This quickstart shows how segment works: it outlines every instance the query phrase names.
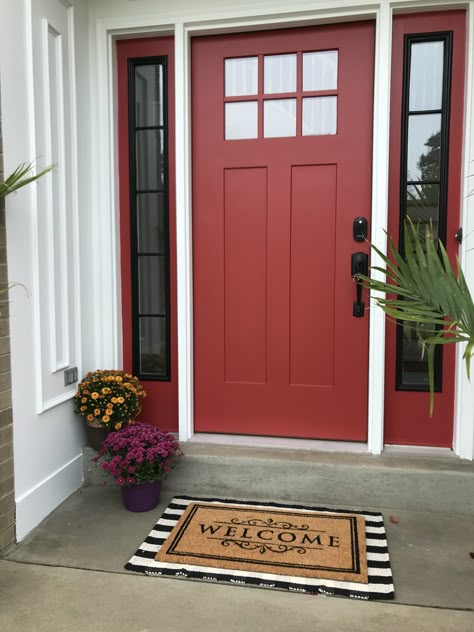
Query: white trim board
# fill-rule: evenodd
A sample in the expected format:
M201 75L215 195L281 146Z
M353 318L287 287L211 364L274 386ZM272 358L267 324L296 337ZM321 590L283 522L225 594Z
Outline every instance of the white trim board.
M19 542L60 504L73 493L83 485L83 456L82 452L27 492L16 498L16 538Z
M112 274L95 288L98 304L108 303L108 310L100 310L104 314L110 314L110 304L117 307L112 327L109 316L101 316L101 331L97 332L101 364L118 365L121 346L118 336L120 331L118 277L118 209L113 174L117 173L113 127L114 121L113 79L114 63L112 51L113 38L123 35L160 33L175 29L176 120L177 255L178 285L179 433L181 441L188 441L193 435L193 327L191 167L190 72L190 36L232 31L238 28L260 29L266 26L278 27L322 24L337 20L376 17L377 26L374 111L374 127L372 240L384 252L386 248L384 229L387 219L388 177L388 154L379 148L388 147L389 127L391 40L392 11L429 10L445 8L470 8L471 24L474 1L462 2L447 0L444 7L434 0L416 1L411 0L368 2L362 6L350 1L344 7L329 0L317 10L288 9L270 14L263 11L244 17L239 9L227 9L220 15L203 13L182 19L168 14L140 15L96 19L91 61L96 73L97 98L92 104L92 111L98 112L92 131L95 179L94 196L98 208L110 209L110 214L103 213L101 233L107 228L113 237L107 249L102 250L101 269L109 269ZM377 455L383 450L383 389L385 322L383 316L374 312L371 317L369 352L369 385L368 450ZM474 422L471 404L465 390L459 385L456 397L455 438L454 450L457 454L470 459L474 458ZM472 133L465 139L464 156L474 156L474 138ZM472 38L468 43L468 78L473 72ZM469 122L473 115L474 103L466 101L466 118ZM103 291L105 283L111 283L113 299ZM462 213L466 220L468 203L464 201ZM474 279L474 266L469 277Z

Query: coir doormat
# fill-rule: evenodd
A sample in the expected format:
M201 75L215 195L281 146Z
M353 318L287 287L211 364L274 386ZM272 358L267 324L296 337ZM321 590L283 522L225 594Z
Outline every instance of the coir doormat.
M383 518L380 513L285 505L257 502L200 498L182 496L173 499L154 528L125 568L151 575L171 576L217 582L223 582L311 593L320 593L366 599L393 599L394 591Z

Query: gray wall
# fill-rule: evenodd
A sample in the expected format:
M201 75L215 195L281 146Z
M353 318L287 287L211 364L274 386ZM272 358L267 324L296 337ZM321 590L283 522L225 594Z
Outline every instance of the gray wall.
M7 294L2 292L0 296L0 551L15 541L15 510L13 464L13 433L11 395L10 353L9 324L9 314ZM7 278L5 211L4 200L0 198L0 289L6 287ZM0 115L0 180L3 180L3 149L1 129L1 113Z

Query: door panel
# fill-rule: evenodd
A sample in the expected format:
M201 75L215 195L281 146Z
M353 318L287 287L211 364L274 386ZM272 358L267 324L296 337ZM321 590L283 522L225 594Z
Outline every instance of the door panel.
M367 410L368 314L356 319L352 311L356 293L350 266L352 251L368 251L368 245L353 241L352 222L359 214L370 218L374 31L372 22L327 27L197 38L192 43L194 326L195 378L195 429L199 431L355 440L366 440ZM246 74L239 74L239 67L246 67Z
M406 111L414 111L415 115L409 117L408 138L414 137L416 141L412 146L408 141L406 165L409 177L424 182L414 186L422 192L410 197L411 202L407 209L416 221L436 220L434 226L444 241L450 258L454 262L458 249L454 236L459 227L462 165L461 161L464 89L465 25L466 16L464 11L444 11L432 13L394 16L393 39L389 193L389 233L398 245L402 204L401 193L403 154L403 107L404 57L405 37L412 35L423 42L423 36L444 37L447 33L452 39L452 51L449 55L445 70L451 69L451 81L445 85L447 114L446 129L433 145L433 140L439 137L441 115L433 112L441 107L441 71L438 66L442 58L437 49L429 62L420 63L409 86L409 100ZM405 344L407 361L403 374L400 367L397 377L397 326L387 321L386 342L385 424L385 443L395 444L452 447L453 435L455 352L454 345L445 346L440 355L437 379L439 390L436 394L433 418L429 418L428 376L420 361L420 350L416 340ZM425 390L409 390L423 387L410 386L408 380L419 381L424 370ZM444 181L441 173L443 168L443 133L446 137ZM411 133L410 127L416 118L420 120L417 126L421 133ZM445 212L441 212L440 189L445 196ZM400 384L400 376L405 378L405 384ZM429 75L428 90L426 79Z
M174 149L174 41L172 37L162 37L117 41L119 170L122 300L123 367L140 378L147 393L140 419L166 430L178 431L178 391L176 309L176 253Z

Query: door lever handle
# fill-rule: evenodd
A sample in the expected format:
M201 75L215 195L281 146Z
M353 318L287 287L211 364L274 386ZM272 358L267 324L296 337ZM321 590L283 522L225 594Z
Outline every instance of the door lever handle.
M352 253L351 260L351 273L352 279L358 275L368 275L368 254L361 252ZM362 294L363 284L361 278L356 278L356 300L353 304L353 317L364 317L365 305L362 299Z

